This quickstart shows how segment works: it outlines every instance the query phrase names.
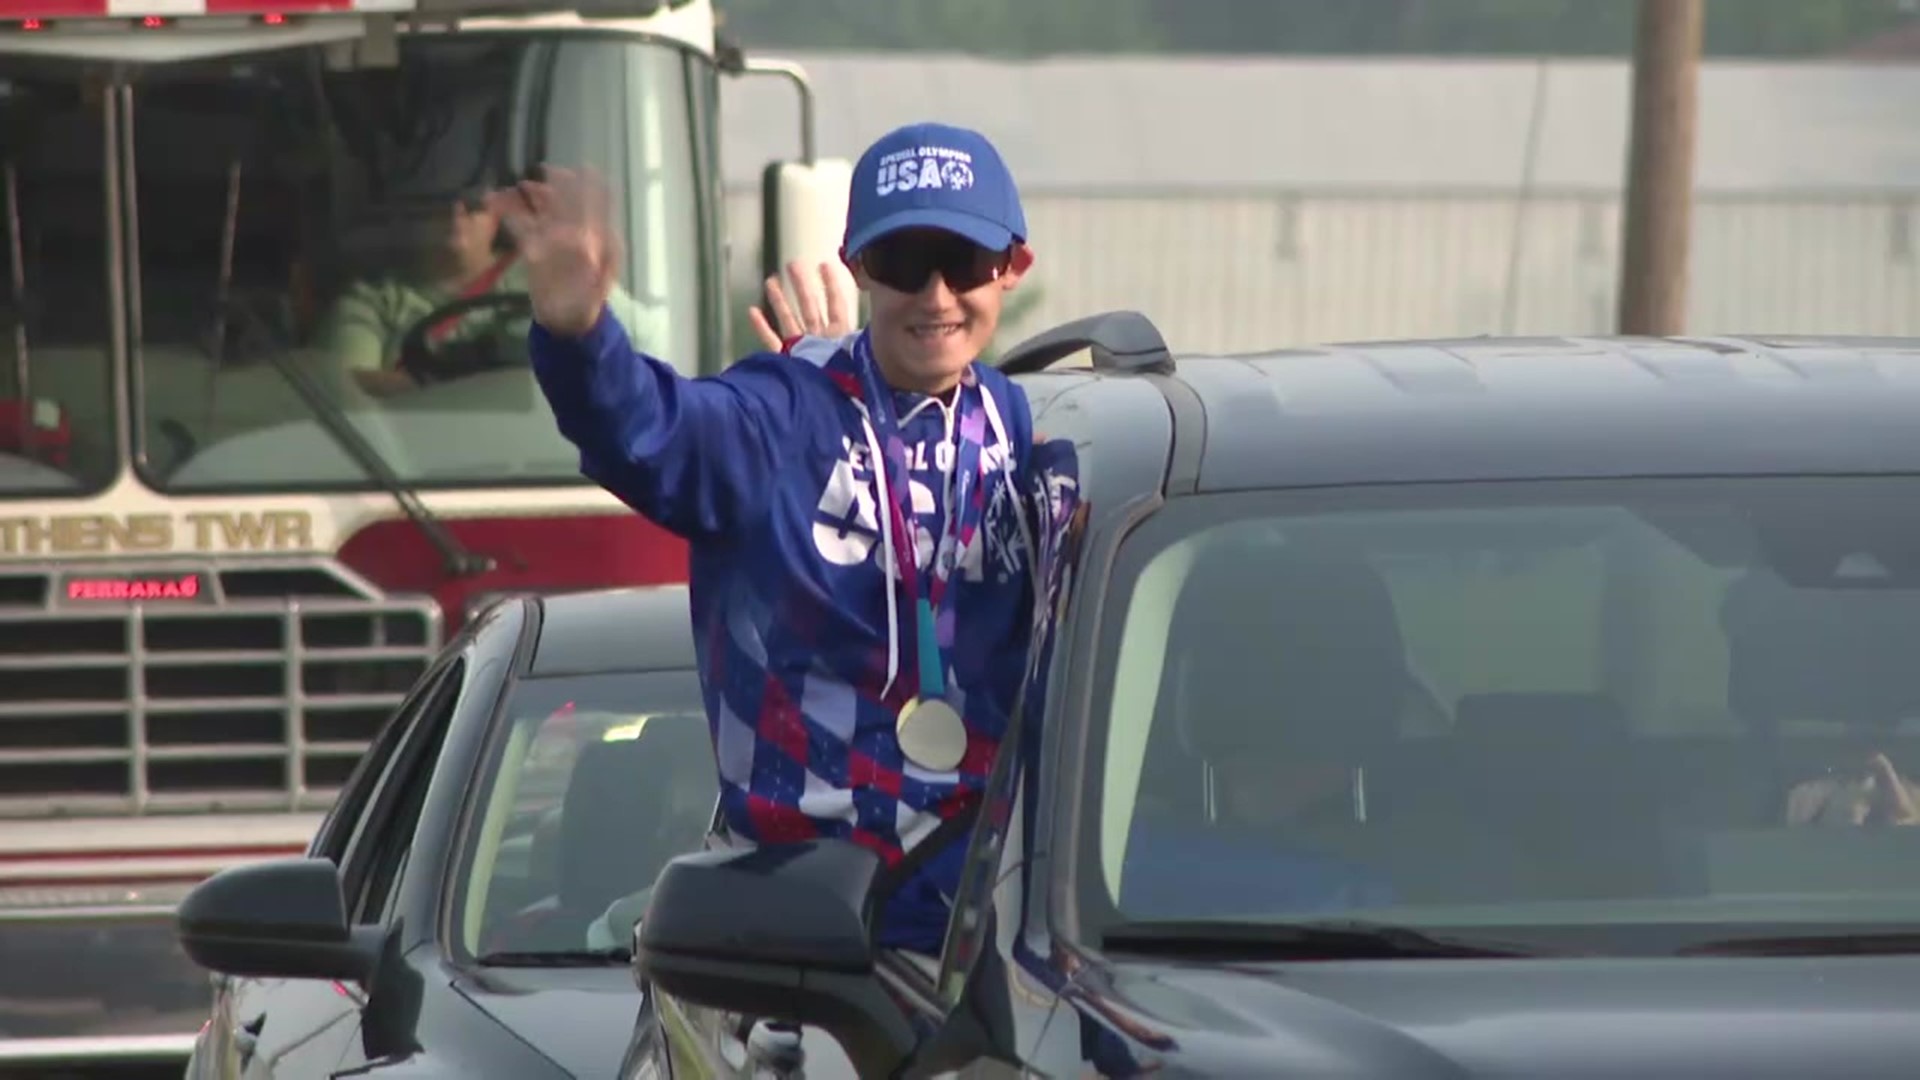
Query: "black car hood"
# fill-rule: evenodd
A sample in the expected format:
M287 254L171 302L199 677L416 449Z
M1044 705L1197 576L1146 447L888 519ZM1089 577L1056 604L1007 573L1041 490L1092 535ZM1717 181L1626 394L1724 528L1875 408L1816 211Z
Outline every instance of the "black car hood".
M1150 1049L1136 1063L1159 1076L1393 1077L1402 1080L1552 1077L1556 1080L1688 1078L1909 1078L1920 1074L1920 959L1895 957L1632 960L1434 960L1220 967L1126 964L1115 970L1115 1011L1088 1003Z
M481 976L463 976L455 981L454 989L495 1020L574 1077L600 1079L615 1076L634 1029L642 997L626 964L599 968L497 970Z

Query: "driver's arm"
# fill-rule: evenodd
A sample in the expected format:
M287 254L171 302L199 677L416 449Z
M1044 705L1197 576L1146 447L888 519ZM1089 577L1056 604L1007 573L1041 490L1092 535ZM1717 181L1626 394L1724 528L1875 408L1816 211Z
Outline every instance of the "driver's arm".
M395 287L382 288L366 282L358 282L348 288L339 298L323 321L318 337L321 347L369 393L383 395L410 389L415 385L409 376L393 367L389 342L393 339L396 316L404 307Z

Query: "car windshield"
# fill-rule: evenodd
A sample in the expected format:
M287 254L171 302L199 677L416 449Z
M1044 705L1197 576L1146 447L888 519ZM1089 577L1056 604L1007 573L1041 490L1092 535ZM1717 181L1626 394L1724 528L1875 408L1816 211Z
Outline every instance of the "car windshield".
M672 856L700 849L719 794L697 677L691 672L548 677L521 681L506 704L497 751L476 789L478 810L462 864L467 870L459 891L455 939L464 955L513 963L627 949L652 881Z
M1446 486L1188 498L1176 502L1129 537L1116 565L1116 612L1104 625L1101 749L1089 758L1100 813L1083 849L1090 923L1281 922L1333 919L1434 929L1574 933L1598 951L1644 947L1655 927L1671 949L1774 933L1816 935L1920 925L1920 827L1920 764L1920 480L1905 477L1736 479Z
M11 55L0 79L0 493L80 494L106 487L116 473L118 427L112 407L104 97L85 88L70 67Z
M677 47L620 36L469 33L402 38L397 68L336 70L318 47L146 67L128 91L138 278L131 283L137 418L146 480L164 491L373 487L373 483L295 389L289 371L330 400L409 486L579 483L577 452L556 430L527 365L525 268L483 195L543 163L593 168L607 178L627 240L614 308L638 345L696 371L703 344L702 200L691 111L703 68ZM35 221L60 219L37 205L22 212ZM105 348L101 322L84 345Z

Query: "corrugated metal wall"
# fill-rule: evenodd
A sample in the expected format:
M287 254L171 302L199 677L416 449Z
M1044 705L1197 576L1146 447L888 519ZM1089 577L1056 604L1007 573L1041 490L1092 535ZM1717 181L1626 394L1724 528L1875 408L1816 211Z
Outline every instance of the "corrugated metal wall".
M1513 193L1214 192L1115 195L1044 190L1025 198L1038 261L1028 283L1038 298L1005 332L1005 342L1083 314L1125 306L1146 311L1183 350L1255 350L1297 343L1493 333L1599 333L1611 330L1621 205L1617 193L1539 195L1523 204ZM1690 332L1791 332L1920 335L1920 191L1882 194L1702 195L1697 209ZM734 279L744 296L756 287L759 228L757 192L740 190L729 197Z

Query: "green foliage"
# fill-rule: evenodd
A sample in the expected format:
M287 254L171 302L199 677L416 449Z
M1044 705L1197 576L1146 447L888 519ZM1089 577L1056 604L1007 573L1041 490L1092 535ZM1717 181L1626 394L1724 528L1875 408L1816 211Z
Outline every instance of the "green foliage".
M1625 54L1631 45L1638 0L719 0L728 30L750 48L941 50L1019 57L1054 53L1169 52L1300 54L1407 53L1440 54ZM1911 0L1709 0L1707 46L1710 54L1800 56L1827 54L1916 18Z

